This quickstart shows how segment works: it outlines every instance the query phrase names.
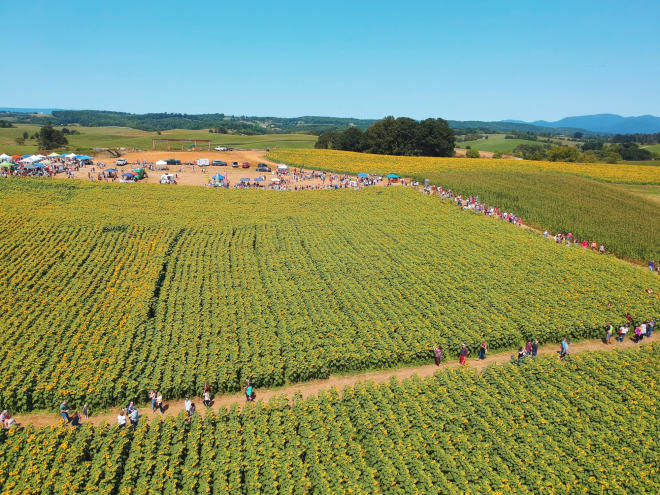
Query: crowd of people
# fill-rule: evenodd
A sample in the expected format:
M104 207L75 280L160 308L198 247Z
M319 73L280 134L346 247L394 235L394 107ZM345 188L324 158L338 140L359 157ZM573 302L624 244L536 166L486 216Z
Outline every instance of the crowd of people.
M636 324L629 312L626 316L626 322L624 323L618 328L616 340L623 343L627 335L630 331L631 327L635 329L631 339L634 343L639 343L645 338L651 338L655 326L655 322L653 318ZM605 340L605 344L612 344L612 338L616 328L610 323L607 328Z

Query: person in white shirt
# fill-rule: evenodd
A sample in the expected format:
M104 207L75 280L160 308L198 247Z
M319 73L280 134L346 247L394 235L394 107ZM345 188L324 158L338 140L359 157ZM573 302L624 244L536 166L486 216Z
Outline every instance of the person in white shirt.
M190 409L191 405L191 402L187 397L184 402L184 406L186 413L188 413Z
M118 426L120 427L124 427L126 424L126 416L124 410L122 409L117 417Z
M616 340L620 342L623 342L625 338L625 337L629 330L627 326L625 325L624 325L620 327L619 331L619 335Z

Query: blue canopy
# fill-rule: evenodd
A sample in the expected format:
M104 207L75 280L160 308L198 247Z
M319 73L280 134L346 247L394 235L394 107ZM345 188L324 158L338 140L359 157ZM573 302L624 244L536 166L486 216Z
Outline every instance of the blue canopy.
M22 158L26 158L31 156L27 154L26 155L22 155Z
M243 182L248 182L251 180L248 178L241 178L240 181Z
M130 172L127 172L123 174L122 177L129 177L134 178L135 176L135 174Z
M35 168L46 168L46 166L40 163L37 163L32 166Z
M105 169L104 172L111 173L117 173L118 171L119 170L112 168L108 168L110 169Z
M67 155L67 153L63 153L58 156L62 157L66 157Z
M264 181L264 178L260 177L256 177L258 178L254 178L253 181L258 182Z
M364 173L358 173L357 176L358 177L368 178L369 176L368 174Z
M399 176L393 173L391 173L386 176L387 178L398 179L399 177Z
M94 159L90 156L84 155L78 155L74 158L82 160L91 160Z
M213 176L212 179L218 181L222 181L226 178L224 176L220 174L217 174Z

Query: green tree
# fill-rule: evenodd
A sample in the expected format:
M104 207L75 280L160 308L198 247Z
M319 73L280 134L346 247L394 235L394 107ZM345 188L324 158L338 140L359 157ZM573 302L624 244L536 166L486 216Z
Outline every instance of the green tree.
M570 146L552 146L547 152L547 159L551 161L577 162L581 154L577 148Z
M27 131L24 131L23 133L23 137L24 139L28 139L29 135Z
M68 142L62 131L54 129L51 125L41 127L39 134L38 141L40 149L48 150L60 147L68 144Z
M21 137L16 137L15 140L16 143L20 145L24 145L25 143L25 138Z
M478 150L476 149L470 149L466 151L466 157L469 158L479 158L480 156L480 154Z

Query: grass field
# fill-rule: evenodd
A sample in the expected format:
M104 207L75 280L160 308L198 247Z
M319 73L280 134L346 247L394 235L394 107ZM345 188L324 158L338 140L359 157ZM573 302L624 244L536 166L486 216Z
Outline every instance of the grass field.
M321 150L282 151L270 153L273 159L299 166L351 173L368 172L387 174L391 172L424 180L428 179L463 194L478 195L482 200L520 215L526 223L555 232L573 232L579 239L596 240L604 244L608 250L626 258L641 261L660 258L660 219L656 203L601 180L660 183L660 176L654 167L629 165L583 164L506 160L475 160L456 158L430 158L396 157Z
M520 139L505 139L506 134L489 134L487 140L485 139L463 142L456 142L456 148L466 148L466 146L482 151L508 153L512 153L517 146L523 144L543 144L542 142ZM555 139L553 142L564 145L574 146L579 143L571 141L566 141Z
M0 180L1 237L0 300L3 339L0 360L5 363L0 405L16 412L55 407L64 398L96 408L145 399L149 389L158 388L170 399L198 394L207 380L214 392L235 391L248 376L259 387L324 377L333 372L400 365L430 358L432 345L440 343L452 357L465 342L474 352L484 337L493 349L513 348L528 338L555 343L566 335L576 338L601 336L603 324L618 322L626 311L642 319L660 311L658 298L645 292L649 287L660 293L660 277L611 257L555 244L532 231L470 213L407 188L373 188L361 191L222 191L199 188L169 188L147 184L101 184L70 180Z
M127 128L109 127L89 127L69 126L82 134L66 136L70 143L67 149L88 153L94 148L115 147L127 147L148 150L152 149L152 138L187 139L191 138L210 139L213 147L220 145L245 148L313 148L317 136L302 134L272 134L249 136L210 133L206 130L181 130L163 131L160 136L156 133ZM15 128L0 128L0 153L15 154L27 154L37 152L36 140L27 140L25 145L19 145L15 143L14 138L22 136L25 131L30 135L38 131L41 126L17 124ZM159 143L159 149L166 149L166 143ZM180 145L173 143L173 150L180 149Z

